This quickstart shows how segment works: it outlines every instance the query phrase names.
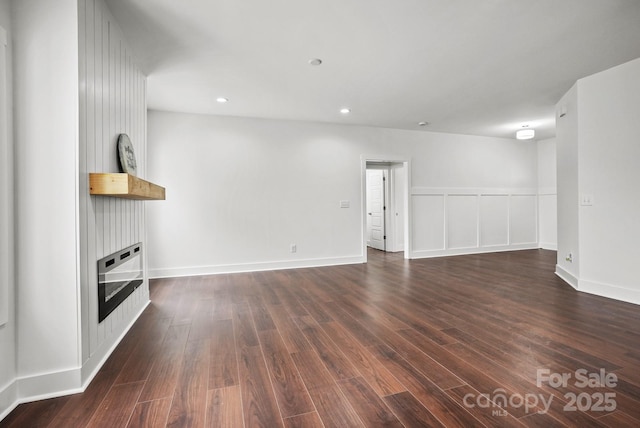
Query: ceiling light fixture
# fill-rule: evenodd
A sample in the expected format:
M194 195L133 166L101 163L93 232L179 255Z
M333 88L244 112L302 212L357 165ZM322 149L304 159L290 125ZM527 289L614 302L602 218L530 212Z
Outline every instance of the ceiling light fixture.
M215 100L219 103L225 103L229 101L228 98L222 97L215 98L217 99Z
M322 64L322 60L318 58L313 58L308 61L309 64L313 66L318 66Z
M430 122L422 121L417 123L419 124L418 125L422 127L423 126L427 126L429 123Z
M345 107L346 108L341 108L340 111L341 114L348 114L352 111L350 109Z
M529 130L528 125L523 125L523 129L518 130L516 133L516 138L519 140L524 140L531 139L535 137L535 131L534 129L530 129Z

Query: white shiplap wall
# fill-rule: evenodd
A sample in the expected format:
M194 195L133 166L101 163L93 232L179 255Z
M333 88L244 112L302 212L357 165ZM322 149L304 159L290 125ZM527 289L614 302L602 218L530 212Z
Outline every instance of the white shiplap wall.
M82 341L82 356L83 366L90 359L87 370L92 371L108 353L119 337L148 301L148 283L146 273L144 283L103 322L98 324L97 269L97 260L107 255L138 242L143 242L143 253L145 236L144 202L105 197L89 196L88 177L89 172L120 172L116 153L118 135L122 133L128 134L134 146L138 165L138 176L145 178L146 144L146 78L134 64L131 52L118 26L102 0L79 0L79 61L80 95L79 157L80 251Z

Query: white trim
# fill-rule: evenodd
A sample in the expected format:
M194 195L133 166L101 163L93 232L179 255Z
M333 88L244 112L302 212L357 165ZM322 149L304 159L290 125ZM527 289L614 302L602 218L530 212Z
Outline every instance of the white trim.
M627 288L615 285L602 283L578 278L557 264L555 274L577 291L586 293L606 298L633 304L640 305L640 290Z
M82 367L18 378L0 390L0 421L4 418L20 404L40 400L59 397L84 392L104 364L149 304L148 299L124 330L110 345L106 352L99 361L95 362L89 359Z
M105 340L87 361L85 361L81 369L82 389L84 391L122 340L145 310L151 303L149 299L147 299L136 314L132 318L130 322L114 340L110 342ZM98 359L101 354L103 356Z
M572 287L577 290L578 288L578 278L560 266L556 264L556 269L555 274Z
M10 310L9 303L9 287L12 279L11 275L13 255L12 247L13 243L12 232L12 215L10 209L13 205L11 201L13 179L12 174L13 168L11 159L12 155L9 140L9 129L10 125L9 114L9 87L7 83L9 78L7 44L7 32L0 26L0 158L0 327L8 323Z
M500 245L496 245L481 247L454 248L444 249L414 251L412 254L412 259L429 258L463 255L480 254L486 253L501 252L523 250L539 249L538 244L536 243L528 243L528 244Z
M17 383L15 379L0 389L0 422L20 404L17 399L18 393Z
M555 187L541 187L543 188L539 188L537 193L538 193L539 196L547 195L551 196L552 195L557 195L557 191Z
M249 263L244 263L221 265L195 266L193 267L149 269L148 274L150 279L190 276L212 275L219 274L264 271L329 266L366 263L366 260L362 255L343 257L277 261Z
M626 288L618 286L586 280L579 280L579 284L578 291L616 300L634 304L640 305L640 290Z
M361 161L361 229L362 255L363 263L367 263L367 244L366 240L367 234L366 187L366 176L367 162L385 163L394 164L402 164L405 169L405 217L404 232L405 236L404 255L404 259L410 259L412 250L412 228L411 173L411 158L401 157L394 155L367 155L361 154Z
M78 393L83 391L81 379L81 368L71 369L29 376L17 378L16 382L18 390L18 404L22 403L58 397Z
M477 195L481 196L498 195L503 195L534 196L538 195L538 190L534 188L447 188L425 187L412 187L410 194L415 195Z
M546 250L550 250L557 251L557 243L553 242L539 242L539 247Z

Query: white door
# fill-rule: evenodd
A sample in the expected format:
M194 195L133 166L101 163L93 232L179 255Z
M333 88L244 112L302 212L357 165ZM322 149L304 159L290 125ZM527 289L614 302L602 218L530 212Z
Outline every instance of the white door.
M373 248L385 251L385 177L384 170L372 170L366 169L366 185L367 193L366 197L367 201L366 205L367 211L367 245Z

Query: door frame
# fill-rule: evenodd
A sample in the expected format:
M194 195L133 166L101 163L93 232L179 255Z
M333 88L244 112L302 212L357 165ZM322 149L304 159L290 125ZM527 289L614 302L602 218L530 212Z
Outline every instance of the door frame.
M410 196L411 182L411 159L395 155L361 155L361 205L362 209L361 216L361 227L362 257L363 263L367 263L367 229L366 188L366 171L368 162L373 163L403 164L405 169L404 190L404 258L409 260L412 248L411 232L412 228L411 215L411 200Z

